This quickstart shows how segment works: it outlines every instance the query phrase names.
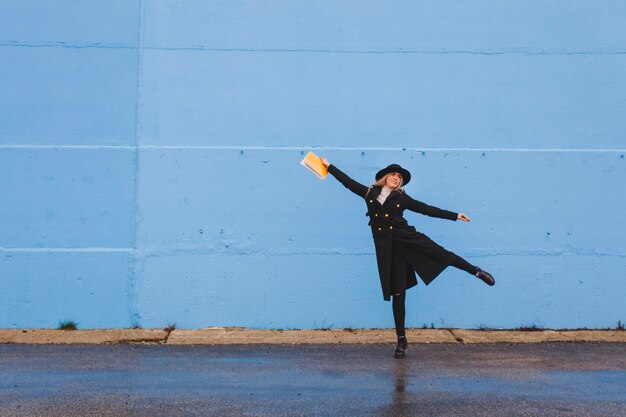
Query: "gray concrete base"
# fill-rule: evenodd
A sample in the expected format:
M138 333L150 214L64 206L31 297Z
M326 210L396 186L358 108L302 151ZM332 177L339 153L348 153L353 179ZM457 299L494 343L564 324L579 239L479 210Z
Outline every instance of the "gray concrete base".
M370 329L344 330L340 329L330 330L294 330L278 331L239 329L201 329L199 330L174 330L168 339L167 344L300 344L374 344L389 343L395 340L395 331L391 329ZM437 329L409 329L406 336L416 343L457 343L450 331Z
M122 343L153 343L179 345L258 344L378 344L393 343L395 339L394 329L342 329L320 330L261 330L238 328L207 328L194 330L183 329L170 331L162 329L102 329L80 330L28 329L0 329L0 343L45 344L99 344ZM552 330L530 331L500 330L432 329L407 329L407 338L411 344L422 343L530 343L553 342L611 342L626 343L626 331L610 330Z
M157 343L164 341L167 337L168 331L161 329L101 329L77 330L33 329L0 329L0 343L46 344L93 344L147 342Z

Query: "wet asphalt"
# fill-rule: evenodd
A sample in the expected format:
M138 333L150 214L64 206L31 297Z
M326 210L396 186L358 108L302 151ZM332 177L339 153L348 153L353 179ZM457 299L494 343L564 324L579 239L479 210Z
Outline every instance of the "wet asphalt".
M454 345L450 344L410 345L405 359L393 359L393 345L262 345L250 346L76 345L0 345L0 416L626 416L626 344L545 343L539 344Z

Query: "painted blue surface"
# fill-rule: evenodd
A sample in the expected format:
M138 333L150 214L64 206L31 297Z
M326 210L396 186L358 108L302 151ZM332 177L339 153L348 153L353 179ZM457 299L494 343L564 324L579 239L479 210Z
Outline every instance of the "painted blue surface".
M212 326L236 326L270 328L296 328L393 327L390 303L383 302L377 276L373 272L376 267L373 255L343 254L267 255L257 254L232 255L186 252L179 254L153 256L143 260L136 288L140 315L139 321L149 327L175 320L181 328L196 328ZM462 271L450 267L427 288L421 283L407 294L407 327L431 326L477 328L481 326L507 328L534 325L555 328L577 328L581 326L614 327L611 318L623 313L623 294L618 290L622 280L597 271L598 266L604 271L610 270L617 278L626 272L622 256L605 256L601 266L596 255L514 255L467 256L470 262L489 267L498 280L497 285L487 290L484 284Z
M0 284L3 290L0 296L0 318L2 327L18 327L56 328L61 320L72 320L81 328L128 327L129 311L130 280L133 261L132 253L117 252L119 253L105 252L66 253L62 251L40 252L18 252L4 251L0 255Z
M3 62L0 68L0 140L0 144L41 145L134 145L137 87L137 52L128 49L0 46Z
M134 153L130 150L113 150L53 149L39 148L19 149L3 149L0 153L0 187L2 194L0 205L0 247L9 248L83 248L87 247L128 248L133 247L134 207Z
M157 326L169 316L180 317L178 324L192 328L214 325L233 325L250 327L311 328L333 325L340 327L387 327L393 325L382 300L364 202L331 178L321 182L299 166L300 151L252 150L153 150L142 152L141 215L137 243L144 252L136 283L141 322ZM420 286L411 293L410 325L515 327L533 324L552 327L579 327L599 317L623 314L623 297L619 289L624 270L621 210L626 206L626 195L618 191L626 173L626 161L616 152L466 152L425 151L372 152L329 150L323 153L356 179L368 184L378 168L393 160L411 169L414 177L405 190L415 198L440 207L469 214L471 223L430 218L406 211L407 220L442 245L495 274L499 283L491 289L465 273L449 267L430 287ZM246 301L243 309L232 308L239 300ZM611 326L609 320L596 322L595 326ZM601 215L592 207L605 207ZM276 310L285 313L278 321ZM224 187L221 181L227 181L233 187Z
M413 177L405 192L417 199L439 207L468 214L473 222L453 222L430 218L417 213L405 212L405 217L419 229L433 237L447 240L462 252L490 253L539 252L621 253L622 231L618 226L626 200L620 183L626 176L626 161L616 152L563 152L425 151L369 152L338 150L327 150L322 152L340 168L364 184L372 184L377 169L394 160L410 169ZM202 250L235 253L287 253L339 251L373 251L365 203L331 177L322 182L300 166L301 151L275 150L155 150L142 151L139 205L142 209L137 242L143 249Z
M47 0L43 2L35 0L3 0L0 4L0 40L3 44L43 46L50 45L77 47L89 45L103 47L138 47L139 12L140 0L92 0L88 2L77 0Z
M382 299L364 204L331 177L321 182L298 164L311 147L361 182L370 184L377 170L395 161L410 169L414 178L405 190L415 199L470 216L471 223L453 222L406 212L408 221L441 245L493 273L498 283L491 289L462 271L450 267L431 285L410 290L407 324L474 328L479 326L612 327L626 318L622 284L625 271L626 141L626 7L623 2L398 2L286 2L122 1L118 2L8 1L0 3L0 188L0 282L5 289L0 306L0 327L52 327L69 318L83 327L161 327L173 322L180 328L227 326L276 328L392 327L391 306Z
M494 55L454 54L348 54L309 52L209 52L201 50L159 50L148 50L144 53L142 132L141 143L152 145L204 145L371 147L548 148L574 147L611 148L625 141L621 133L626 131L626 77L626 55L537 55L503 54Z
M423 50L437 52L465 51L469 53L535 51L564 52L623 51L626 44L623 34L626 11L626 4L618 0L604 1L600 6L594 0L556 0L548 3L538 0L515 2L449 0L445 2L434 0L412 2L404 1L390 3L371 0L288 2L278 0L254 1L157 0L145 3L145 46L229 49L269 49L365 51L400 51Z

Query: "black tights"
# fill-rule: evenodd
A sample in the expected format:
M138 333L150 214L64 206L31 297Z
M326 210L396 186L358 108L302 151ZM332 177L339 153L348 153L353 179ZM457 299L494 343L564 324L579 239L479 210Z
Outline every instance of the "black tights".
M394 319L395 323L396 333L398 337L405 337L405 297L406 293L403 292L398 294L394 294L392 298L392 304Z
M457 255L453 253L451 253L451 260L450 264L455 267L459 269L463 270L473 275L475 275L478 271L477 267L472 265L464 259Z
M399 293L393 294L392 301L392 306L396 331L398 337L405 337L405 298L406 294L404 291ZM452 253L451 258L451 265L467 272L473 275L477 273L477 268L456 254Z

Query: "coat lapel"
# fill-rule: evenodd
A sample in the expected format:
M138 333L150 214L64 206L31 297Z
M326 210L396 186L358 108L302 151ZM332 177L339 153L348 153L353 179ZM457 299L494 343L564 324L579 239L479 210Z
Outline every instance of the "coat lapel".
M377 202L377 197L380 195L382 188L377 186L372 188L367 198L374 201L375 202Z
M388 196L383 205L383 206L387 205L390 201L394 200L400 196L401 194L401 192L396 190L393 190Z
M382 187L378 186L374 186L370 192L367 197L368 200L372 200L376 203L374 204L379 204L381 207L386 205L390 200L393 200L401 195L401 192L396 190L391 191L391 192L386 199L383 205L382 205L378 202L377 198L380 194L382 190Z

